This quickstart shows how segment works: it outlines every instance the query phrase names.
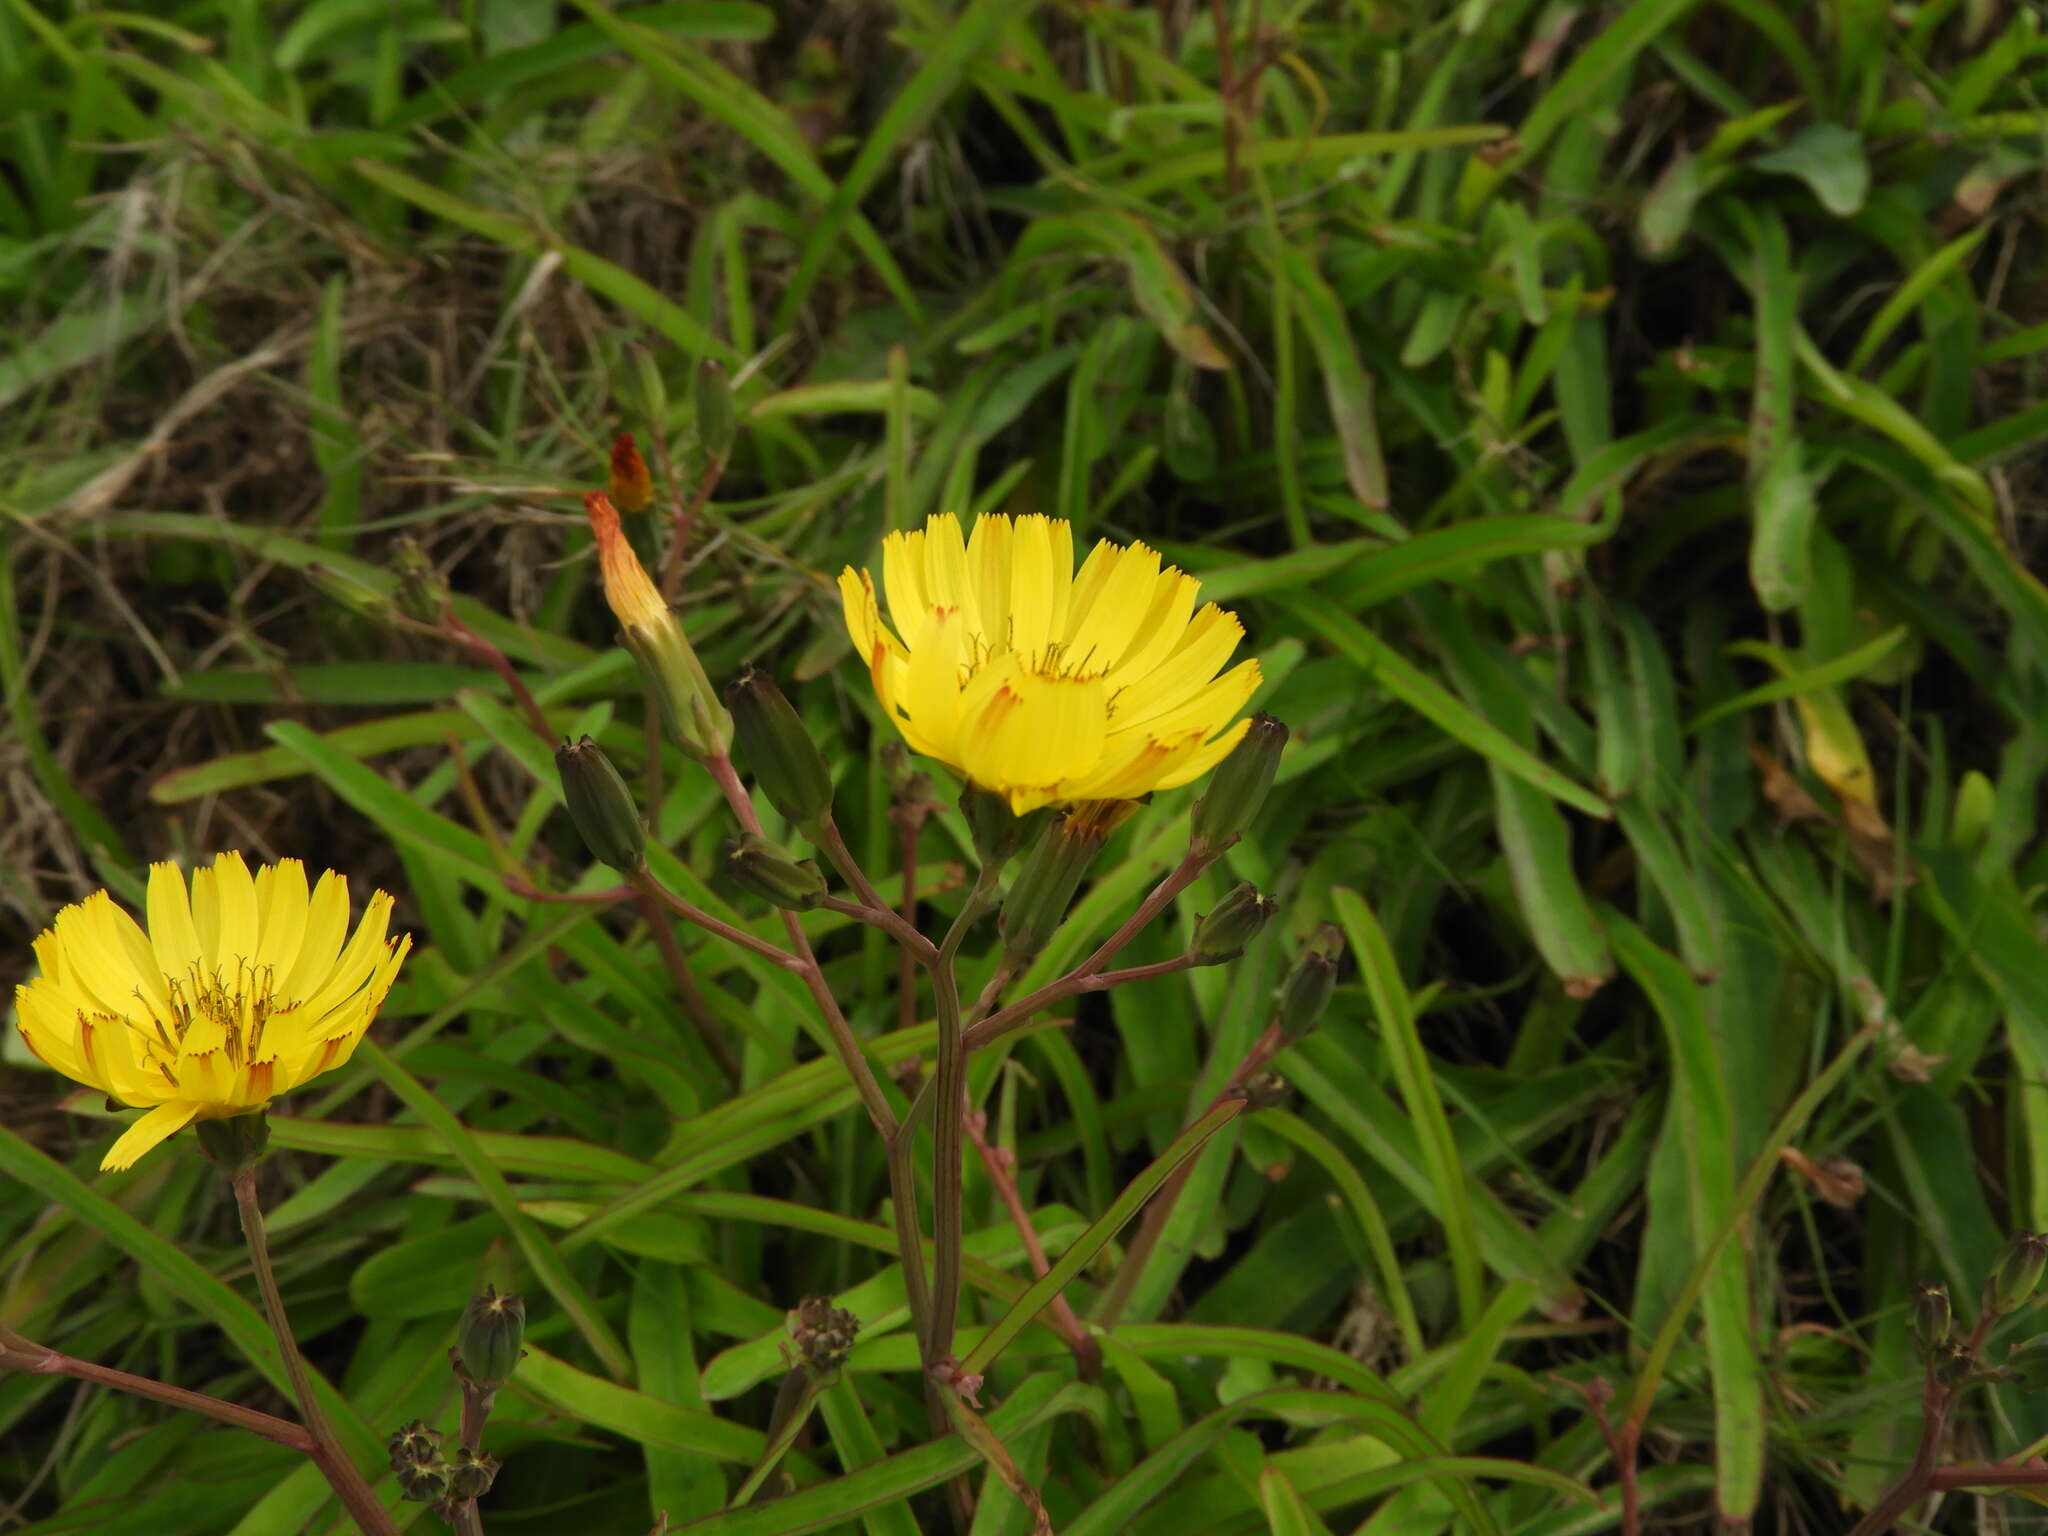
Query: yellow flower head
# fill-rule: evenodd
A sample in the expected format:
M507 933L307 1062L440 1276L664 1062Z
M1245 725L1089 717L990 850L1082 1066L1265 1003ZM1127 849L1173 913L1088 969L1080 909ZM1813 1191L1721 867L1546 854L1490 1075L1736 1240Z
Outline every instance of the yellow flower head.
M191 875L189 901L184 875L170 862L153 865L147 893L147 933L103 890L63 910L33 945L41 973L17 989L18 1027L31 1052L63 1074L147 1113L126 1129L103 1158L102 1169L121 1169L194 1120L261 1112L271 1099L346 1061L376 1016L411 942L385 938L393 899L376 891L351 939L347 878L328 871L309 894L304 864L290 859L251 874L239 854L228 851Z
M890 534L883 543L883 573L893 630L882 622L872 577L847 567L839 581L848 630L870 669L881 704L914 750L951 765L977 785L1003 795L1019 816L1048 803L1131 798L1194 781L1228 753L1249 723L1236 718L1260 681L1257 661L1247 660L1218 677L1244 633L1237 617L1211 603L1196 610L1198 580L1162 563L1156 550L1101 541L1075 573L1070 523L1039 516L982 515L967 541L955 516L934 516L923 531Z

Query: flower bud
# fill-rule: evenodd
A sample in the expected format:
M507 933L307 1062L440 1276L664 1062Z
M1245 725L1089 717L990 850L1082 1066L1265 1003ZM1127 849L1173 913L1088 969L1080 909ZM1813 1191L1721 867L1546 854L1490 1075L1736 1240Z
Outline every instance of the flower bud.
M999 922L1005 963L1014 966L1030 961L1045 946L1063 921L1082 876L1109 835L1135 807L1129 800L1085 802L1058 814L1037 841L1005 899Z
M2048 1263L2048 1239L2039 1234L2025 1231L2012 1235L1987 1286L1985 1304L1987 1309L2002 1314L2016 1311L2033 1297Z
M654 491L651 475L637 448L633 435L629 432L620 432L611 445L609 460L608 489L611 500L620 512L635 513L646 511L653 503Z
M392 566L398 582L392 599L400 613L418 623L439 627L446 612L449 598L448 589L431 559L415 539L405 536L394 545Z
M486 1454L474 1453L465 1446L458 1448L452 1460L447 1466L447 1498L473 1501L489 1492L500 1464L496 1459Z
M1206 792L1196 803L1191 814L1191 850L1199 856L1214 857L1236 842L1258 812L1270 788L1289 734L1287 727L1270 714L1255 714L1236 746L1215 769Z
M634 873L645 866L645 828L631 793L610 758L592 738L586 736L576 743L563 742L554 755L566 807L586 847L596 859L624 873Z
M232 1175L254 1166L264 1156L269 1134L266 1114L259 1111L220 1118L207 1118L197 1121L195 1130L204 1154L226 1173Z
M1931 1350L1949 1340L1953 1332L1953 1314L1949 1296L1943 1286L1930 1282L1923 1282L1915 1291L1912 1303L1911 1331L1923 1349Z
M312 562L305 567L303 574L325 595L350 611L381 623L389 623L401 618L391 599L382 592L353 576L320 562Z
M390 1436L387 1443L392 1471L397 1472L418 1464L439 1461L443 1436L423 1420L414 1420Z
M731 712L739 753L772 803L794 826L814 827L832 806L832 785L825 761L792 705L766 673L750 666L726 689L726 700Z
M736 433L737 414L729 380L722 366L715 361L706 358L699 366L693 380L693 401L699 445L708 461L721 464L729 457Z
M749 833L725 846L724 872L735 886L758 896L777 907L802 911L816 907L827 893L826 883L815 862L796 860L764 838Z
M797 1365L822 1387L836 1381L853 1344L859 1327L859 1320L853 1313L833 1306L827 1297L806 1297L787 1317L790 1338Z
M1282 983L1275 1015L1283 1040L1290 1044L1312 1031L1320 1021L1334 988L1338 962L1332 939L1342 940L1327 924L1298 956Z
M732 722L713 689L676 616L662 598L622 533L616 508L603 492L586 495L585 506L596 540L605 597L621 627L623 642L638 662L669 734L685 752L702 760L725 755L732 737Z
M509 1379L522 1355L525 1310L523 1298L516 1294L498 1292L488 1285L468 1303L458 1328L457 1361L461 1374L477 1386L494 1388Z
M1213 909L1198 921L1189 953L1197 965L1219 964L1237 957L1264 926L1276 909L1276 904L1247 882L1241 882L1226 893Z
M1242 1085L1249 1112L1285 1107L1292 1096L1292 1086L1282 1074L1274 1071L1266 1071L1253 1076Z

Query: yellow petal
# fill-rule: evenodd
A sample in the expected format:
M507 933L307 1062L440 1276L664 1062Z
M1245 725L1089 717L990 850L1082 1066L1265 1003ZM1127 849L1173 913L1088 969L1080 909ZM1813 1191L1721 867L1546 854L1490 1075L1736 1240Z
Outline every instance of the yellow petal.
M1123 659L1149 612L1160 574L1158 553L1139 542L1121 550L1110 563L1100 585L1085 608L1077 610L1069 620L1070 637L1063 656L1070 665L1098 674L1109 672Z
M146 912L151 942L159 968L166 977L183 978L207 953L196 928L188 896L186 876L174 863L152 863L147 891Z
M303 1005L305 1017L310 1021L318 1020L361 987L374 973L378 965L385 957L385 937L393 906L393 899L384 891L376 891L370 899L358 929L325 978Z
M33 1055L53 1069L78 1082L107 1093L111 1089L94 1063L89 1063L81 1050L77 1003L44 975L16 987L16 1028Z
M951 761L959 725L961 698L961 674L965 657L965 625L956 611L936 609L923 637L911 650L903 678L901 702L927 752Z
M296 859L286 859L273 866L264 866L255 879L260 928L255 957L255 965L266 972L269 984L290 973L304 939L309 909L309 898L304 864Z
M1072 676L1048 677L1016 667L962 732L964 767L975 782L1004 791L1038 790L1092 771L1100 759L1108 719L1101 679Z
M1109 670L1106 679L1112 690L1141 680L1157 668L1183 642L1194 609L1200 582L1172 568L1157 577L1147 610L1122 659Z
M251 962L256 954L259 929L255 888L250 872L239 853L230 851L217 854L212 868L217 909L217 931L211 951L212 964L232 983L238 963ZM203 939L205 923L200 924ZM198 904L195 884L195 909Z
M348 935L349 893L346 877L333 871L323 872L311 896L301 947L289 975L278 978L273 992L281 1003L305 999L328 974Z
M1212 604L1205 605L1191 623L1179 647L1166 660L1145 676L1130 679L1118 700L1118 726L1138 726L1160 716L1188 701L1213 679L1242 639L1243 629L1234 615Z
M154 972L154 952L138 928L103 889L60 915L56 932L67 955L70 990L94 998L100 1011L122 1015L147 1013L151 1005L160 1009L167 1004L162 977Z
M1249 718L1238 721L1230 728L1206 743L1183 751L1160 775L1154 787L1160 789L1171 789L1191 782L1207 773L1233 749L1249 727Z
M966 545L958 519L949 513L932 517L927 526L925 541L925 591L928 602L934 611L953 610L960 614L969 635L986 635L968 565Z
M156 1105L126 1129L105 1154L100 1166L102 1171L118 1171L128 1169L144 1154L191 1122L199 1112L200 1105L188 1101L174 1100Z
M968 573L979 617L979 631L993 648L1005 648L1011 641L1010 604L1012 588L1013 534L1011 519L999 514L984 514L977 519L967 551Z
M1056 524L1043 515L1031 514L1016 519L1012 535L1008 645L1034 664L1044 657L1055 637L1064 636L1068 593L1072 578L1070 525L1063 521ZM1063 530L1063 537L1056 537L1055 529Z
M924 588L924 546L927 538L923 531L893 532L885 537L882 551L884 584L891 619L897 633L908 647L915 648L919 643L931 606Z

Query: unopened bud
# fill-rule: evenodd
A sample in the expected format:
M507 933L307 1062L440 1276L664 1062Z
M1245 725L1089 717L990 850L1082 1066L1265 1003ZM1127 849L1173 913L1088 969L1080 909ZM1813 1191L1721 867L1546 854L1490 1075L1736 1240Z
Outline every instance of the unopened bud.
M1197 924L1190 952L1196 965L1218 964L1236 958L1265 925L1276 909L1276 904L1247 882L1241 882L1230 890Z
M320 562L313 562L304 567L304 574L323 594L350 611L382 623L391 622L399 617L394 604L384 593L353 576Z
M474 1453L466 1447L459 1447L447 1468L447 1497L459 1500L472 1500L480 1498L489 1492L500 1464L496 1459L486 1454Z
M1191 850L1201 857L1214 857L1236 842L1258 812L1270 788L1289 734L1287 727L1271 715L1263 713L1254 716L1235 747L1214 770L1207 789L1191 812Z
M448 589L431 559L416 540L406 537L398 540L393 548L392 567L398 583L393 596L394 604L404 616L424 625L439 626L448 606Z
M787 1317L790 1339L796 1363L821 1387L837 1380L857 1335L859 1320L852 1312L833 1306L828 1297L806 1297Z
M1005 962L1014 966L1026 962L1039 953L1061 925L1082 876L1109 835L1135 807L1129 800L1085 802L1058 814L1037 841L1005 899L999 922Z
M1000 872L1043 823L1047 813L1035 812L1020 817L1015 814L1004 796L970 783L961 793L959 804L983 869Z
M269 1131L266 1114L260 1111L221 1118L200 1119L194 1128L204 1154L226 1173L232 1175L254 1166L263 1156L267 1146Z
M722 366L715 361L706 359L699 365L693 380L693 400L699 444L707 460L722 464L730 454L736 432L737 414L729 380Z
M1330 941L1335 931L1326 927L1297 957L1281 986L1276 1015L1282 1037L1288 1044L1301 1039L1319 1024L1334 988L1338 964L1337 955Z
M818 905L827 892L826 883L815 862L796 860L764 838L749 833L726 846L724 872L735 886L758 896L777 907L794 910L808 910Z
M419 1464L439 1461L443 1436L423 1420L414 1420L395 1432L387 1442L392 1470L396 1472Z
M830 775L822 755L792 705L766 673L750 666L726 689L739 753L772 803L795 826L810 828L831 809L832 795Z
M498 1292L488 1285L466 1305L458 1330L457 1356L462 1375L478 1386L494 1388L510 1378L521 1357L526 1312L522 1296Z
M1243 1084L1247 1110L1254 1112L1261 1110L1285 1107L1292 1095L1292 1086L1282 1074L1274 1071L1266 1071L1256 1075Z
M630 790L608 756L596 742L587 736L575 743L564 742L556 751L555 759L565 803L572 820L587 849L598 860L624 873L634 873L645 866L645 828Z
M651 475L630 432L621 432L614 438L609 456L608 492L617 509L626 513L643 512L653 504L654 491Z
M1987 1286L1986 1308L2002 1314L2014 1312L2032 1298L2048 1264L2048 1239L2037 1233L2019 1232L2010 1238Z
M1915 1291L1912 1302L1911 1331L1923 1349L1931 1350L1949 1341L1953 1332L1953 1311L1946 1288L1931 1282L1923 1282Z
M732 738L732 721L717 697L681 625L649 577L621 530L617 510L605 493L593 492L585 497L586 511L596 539L605 598L621 627L623 641L638 663L668 732L683 750L701 760L724 755Z

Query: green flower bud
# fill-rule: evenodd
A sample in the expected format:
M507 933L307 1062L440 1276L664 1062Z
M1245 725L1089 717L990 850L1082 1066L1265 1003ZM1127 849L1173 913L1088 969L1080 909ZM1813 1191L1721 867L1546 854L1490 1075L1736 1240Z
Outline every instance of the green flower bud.
M959 803L983 868L999 873L1043 823L1046 812L1034 812L1022 817L1016 816L1003 796L970 783L962 792Z
M737 414L729 380L722 366L715 361L707 359L700 364L693 380L693 400L699 444L708 461L723 463L729 455L736 435Z
M443 1436L423 1420L414 1420L390 1436L387 1442L392 1470L397 1472L416 1465L439 1461Z
M227 1117L201 1119L195 1124L196 1133L204 1154L226 1173L232 1175L255 1165L266 1151L269 1133L266 1115L260 1111Z
M587 849L598 860L624 873L633 873L645 867L645 828L632 794L604 750L587 735L574 744L563 742L554 756L567 809Z
M1341 936L1327 925L1297 957L1281 986L1276 1016L1284 1042L1291 1043L1303 1037L1319 1024L1334 988L1339 959L1331 938L1341 944Z
M735 738L741 756L772 803L795 826L810 828L832 809L832 784L825 761L792 705L766 673L750 666L728 687L725 698L734 723Z
M796 860L764 838L749 834L725 846L724 874L739 888L758 896L777 907L802 911L816 907L827 893L826 883L815 862Z
M1953 1334L1953 1314L1950 1299L1944 1287L1930 1282L1923 1282L1915 1291L1912 1303L1911 1332L1923 1348L1930 1350L1948 1341Z
M382 623L389 623L400 618L392 600L380 591L355 577L319 562L306 565L303 573L322 593L350 611Z
M857 1335L859 1320L852 1312L832 1306L828 1297L806 1297L787 1317L790 1339L797 1365L821 1387L836 1381Z
M394 545L392 567L398 579L393 601L401 614L419 623L438 627L448 607L449 589L431 559L416 540L405 536Z
M1235 747L1214 770L1207 792L1196 802L1191 815L1192 851L1203 857L1216 856L1236 842L1258 812L1270 788L1289 734L1287 727L1270 714L1256 714Z
M1083 803L1057 815L1037 841L1005 899L999 921L1005 963L1015 967L1031 960L1060 927L1082 876L1109 835L1135 807L1130 801L1100 801Z
M2011 1236L1987 1287L1985 1303L1987 1309L2002 1314L2016 1311L2033 1297L2048 1263L2048 1239L2040 1234L2022 1231Z
M1261 1110L1285 1107L1292 1095L1292 1086L1282 1074L1270 1070L1256 1075L1242 1085L1247 1104L1247 1110L1254 1112Z
M489 1492L500 1464L496 1459L486 1454L473 1453L466 1447L459 1447L447 1468L447 1497L459 1500L475 1500Z
M458 1328L457 1358L460 1371L471 1383L492 1388L508 1380L521 1357L525 1317L524 1301L518 1294L500 1293L488 1285L468 1303Z
M1264 926L1276 909L1276 904L1247 882L1241 882L1230 890L1197 924L1190 952L1197 965L1217 964L1236 958Z

